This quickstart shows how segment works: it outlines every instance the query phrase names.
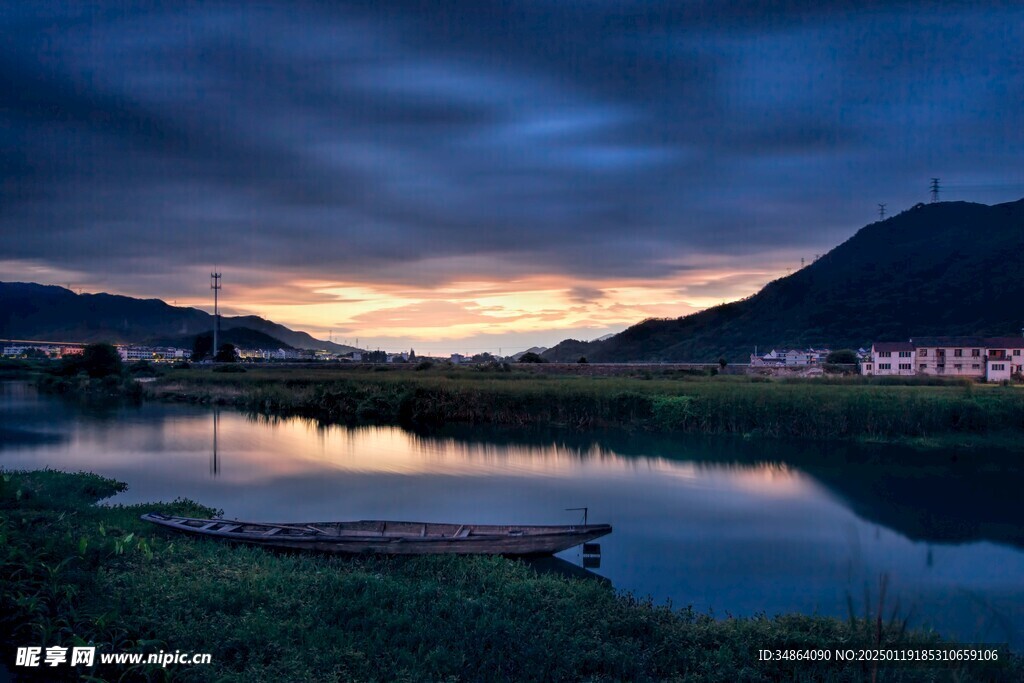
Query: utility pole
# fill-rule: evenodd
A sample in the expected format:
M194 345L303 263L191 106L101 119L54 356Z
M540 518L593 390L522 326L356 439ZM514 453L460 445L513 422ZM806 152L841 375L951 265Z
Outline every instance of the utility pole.
M931 180L930 188L931 198L931 202L939 202L940 184L940 178L934 176Z
M222 275L218 272L213 272L211 275L211 288L214 292L215 307L214 312L215 317L213 334L213 354L215 359L218 349L219 325L219 310L218 295L221 288L220 280Z
M879 216L880 220L884 220L885 218L886 207L886 203L879 203L878 206L879 212Z

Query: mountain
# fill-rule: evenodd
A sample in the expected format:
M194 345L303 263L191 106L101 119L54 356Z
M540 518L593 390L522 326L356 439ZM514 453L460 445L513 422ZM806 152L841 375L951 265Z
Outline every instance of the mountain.
M159 299L143 299L107 294L77 294L63 287L24 283L0 283L0 338L90 342L105 341L120 343L152 343L159 340L190 338L213 329L213 316L199 309L172 306ZM323 349L338 353L345 353L359 349L316 339L304 332L296 331L256 316L222 317L221 328L222 334L234 328L245 328L283 342L272 348L288 346L303 349Z
M524 355L528 353L534 353L539 355L546 351L548 347L533 347L519 352L509 356L509 359L513 361L517 361Z
M280 324L255 316L239 316L230 318L222 318L222 330L224 329L226 320L230 320L232 326L243 327L259 332L282 341L288 346L299 349L325 350L342 354L361 350L354 347L316 339L307 333L290 329Z
M233 327L227 330L222 329L218 336L218 344L229 343L240 349L247 349L275 351L279 349L291 350L293 347L276 338L259 331L244 327ZM197 335L161 338L153 338L148 342L156 346L165 346L192 349ZM206 332L201 335L212 336L212 332Z
M574 362L582 355L592 362L657 361L714 361L721 357L744 362L757 345L762 350L789 346L862 347L874 341L900 340L927 335L1017 335L1024 326L1024 313L1015 307L1024 296L1024 200L991 206L965 202L923 203L885 220L869 224L818 260L790 276L773 281L751 297L678 318L645 320L606 340L591 342L565 340L542 355L552 361Z

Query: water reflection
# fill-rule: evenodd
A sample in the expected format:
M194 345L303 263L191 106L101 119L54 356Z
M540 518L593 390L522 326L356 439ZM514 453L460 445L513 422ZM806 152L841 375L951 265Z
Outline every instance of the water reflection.
M212 422L213 442L210 466L210 472L212 477L218 477L220 470L218 455L218 447L217 442L218 438L220 409L217 407L212 408Z
M321 426L309 421L252 419L235 412L155 405L92 412L7 385L0 400L0 467L86 469L129 482L130 488L116 500L126 503L188 497L224 510L227 517L280 521L380 518L489 523L573 523L586 506L591 520L615 524L615 533L601 540L601 567L594 570L622 589L723 615L799 611L846 616L849 596L858 603L877 588L880 575L890 576L890 595L917 620L970 640L1021 641L1024 619L1022 508L1016 501L1024 478L1014 458L996 453L948 455L848 445L653 437L619 433L577 434L480 429L452 429L418 434L394 428ZM579 569L585 559L581 548L562 555Z

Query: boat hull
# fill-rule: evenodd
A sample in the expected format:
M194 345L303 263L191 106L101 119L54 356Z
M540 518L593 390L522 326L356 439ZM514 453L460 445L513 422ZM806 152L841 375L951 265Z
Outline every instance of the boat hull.
M371 554L394 555L425 555L444 554L467 555L540 556L551 555L611 533L611 525L539 526L502 526L437 524L410 522L366 521L343 523L298 523L285 525L187 518L148 514L141 516L143 520L171 529L188 534L271 548L350 555Z

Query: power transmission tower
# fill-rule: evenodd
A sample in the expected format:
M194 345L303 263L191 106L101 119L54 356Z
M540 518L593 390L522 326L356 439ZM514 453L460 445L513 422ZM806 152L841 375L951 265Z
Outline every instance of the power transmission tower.
M939 202L940 184L940 178L934 177L931 180L930 188L931 198L931 202Z
M878 206L879 210L879 214L880 220L884 220L885 219L886 207L886 203L879 203Z
M222 276L218 271L211 274L211 288L214 292L215 305L214 316L215 318L213 336L213 354L215 359L218 349L219 325L219 312L218 295L221 288L220 280Z

